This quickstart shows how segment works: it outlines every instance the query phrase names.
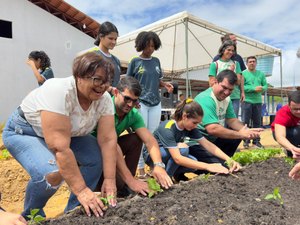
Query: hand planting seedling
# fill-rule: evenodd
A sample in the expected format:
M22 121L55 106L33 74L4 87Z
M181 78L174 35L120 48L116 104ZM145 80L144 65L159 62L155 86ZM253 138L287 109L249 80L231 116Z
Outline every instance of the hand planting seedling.
M231 158L229 158L229 159L225 161L225 163L229 169L233 167L234 163L234 160Z
M280 191L279 187L275 187L277 188L274 188L273 193L271 194L266 195L265 199L268 200L273 200L278 201L282 206L283 204L283 200L281 194L279 193Z
M42 216L40 215L37 215L38 211L39 213L39 209L33 209L30 211L30 215L27 215L27 216L30 220L28 221L28 225L31 225L42 224L40 223L46 219Z
M150 198L159 193L159 192L163 192L163 191L160 186L154 178L149 178L147 179L148 187L150 190L149 194L148 192L148 197Z

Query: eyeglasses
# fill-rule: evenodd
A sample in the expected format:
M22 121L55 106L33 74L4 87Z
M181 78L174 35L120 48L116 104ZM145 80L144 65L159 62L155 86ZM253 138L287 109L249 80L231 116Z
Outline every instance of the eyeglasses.
M88 79L91 79L94 86L98 86L107 85L109 84L109 80L106 80L105 78L105 80L98 77L88 77Z
M132 102L134 104L138 103L139 99L138 98L136 99L132 99L131 97L124 95L120 90L119 92L124 99L124 102L127 103L131 103Z

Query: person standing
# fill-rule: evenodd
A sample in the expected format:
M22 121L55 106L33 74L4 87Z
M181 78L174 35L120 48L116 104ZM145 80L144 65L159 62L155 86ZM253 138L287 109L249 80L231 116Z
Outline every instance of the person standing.
M159 91L159 87L165 87L169 93L173 93L173 85L170 83L162 81L162 71L159 59L152 56L153 52L161 47L161 41L159 37L155 32L150 31L148 32L144 31L139 33L135 41L135 47L138 52L142 52L139 57L134 57L129 63L127 72L127 76L131 76L137 79L140 83L142 88L142 92L140 98L140 111L143 117L146 126L152 134L158 126L160 121L161 115L161 99ZM143 176L145 175L144 166L144 160L142 154L141 154L138 166L139 175Z
M28 57L27 63L31 68L37 81L39 86L41 86L45 81L54 77L53 71L51 67L51 63L50 59L47 54L43 51L31 51Z
M244 79L244 85L245 99L242 105L242 121L250 127L250 119L252 122L252 128L261 128L262 108L262 93L266 91L268 87L264 73L258 70L256 70L257 60L255 56L249 56L246 61L247 65L247 69L242 72ZM252 145L255 147L261 149L265 147L260 143L260 137L252 140ZM243 146L247 149L249 148L250 140L244 140Z
M229 40L223 42L223 43L219 49L219 54L220 58L216 61L211 63L210 65L209 74L209 84L211 87L214 83L216 79L217 74L226 69L229 69L233 71L237 74L237 83L234 87L234 89L230 96L234 109L234 110L236 117L238 117L240 102L244 100L244 80L242 77L239 62L232 60L232 57L235 53L235 47L236 47L233 41Z
M120 79L121 70L121 66L120 61L117 57L110 53L110 50L114 50L112 49L116 46L118 35L119 35L117 27L112 23L108 21L101 23L98 33L98 34L94 43L96 47L89 49L89 52L95 52L111 62L114 68L114 77L113 75L111 86L107 89L109 90L106 91L111 92L114 87L116 87Z

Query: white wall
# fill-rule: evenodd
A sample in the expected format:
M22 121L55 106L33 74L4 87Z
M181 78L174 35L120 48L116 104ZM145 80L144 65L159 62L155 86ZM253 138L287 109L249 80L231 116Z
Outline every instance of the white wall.
M0 38L0 123L5 121L14 109L20 104L22 100L30 91L38 86L37 82L30 68L26 63L28 55L32 50L44 50L50 58L55 77L65 77L71 75L72 62L75 56L78 52L93 46L94 39L39 7L26 0L0 0L0 20L12 21L13 39Z

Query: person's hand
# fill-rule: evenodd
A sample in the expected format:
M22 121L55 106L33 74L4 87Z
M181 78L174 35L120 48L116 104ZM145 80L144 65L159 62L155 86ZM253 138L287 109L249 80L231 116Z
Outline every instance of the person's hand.
M144 181L133 179L129 184L128 182L128 187L133 191L137 193L139 193L143 195L143 196L147 196L147 195L149 192L150 191L148 187L148 183Z
M78 201L80 202L88 216L91 216L91 210L97 217L102 216L103 216L103 211L107 208L97 196L94 192L93 192L87 187L83 189L77 196Z
M165 169L159 166L155 166L152 173L153 177L160 183L162 187L166 189L170 188L173 184L172 180L171 179L167 173Z
M245 96L244 92L241 92L240 101L240 102L244 102L245 98Z
M26 65L28 65L32 68L36 68L34 61L30 59L28 59L26 63L28 64Z
M174 89L173 85L170 83L166 82L165 85L166 90L167 88L168 93L172 93Z
M240 134L244 137L241 139L255 139L260 137L260 132L264 130L261 128L254 128L250 129L246 126L248 125L245 125L239 130Z
M229 172L230 171L219 163L210 163L212 164L208 164L207 169L207 171L214 173L221 174L228 174Z
M256 86L255 89L256 92L262 92L263 90L262 86Z
M296 180L300 179L300 172L299 174L300 170L300 162L296 164L289 173L289 177L293 178L291 179L296 179Z
M5 211L0 210L0 225L27 225L27 223L25 219L20 215L8 212L3 212Z
M231 173L239 171L241 169L241 165L237 162L233 160L232 159L232 164L230 168L229 169L230 174Z
M116 199L116 194L117 190L116 185L116 181L115 179L111 179L105 178L102 185L101 189L101 193L102 197L106 197L110 206L115 207L117 202Z
M292 152L293 156L293 158L297 160L298 162L300 159L300 148L299 148L295 146L291 148L290 151Z

